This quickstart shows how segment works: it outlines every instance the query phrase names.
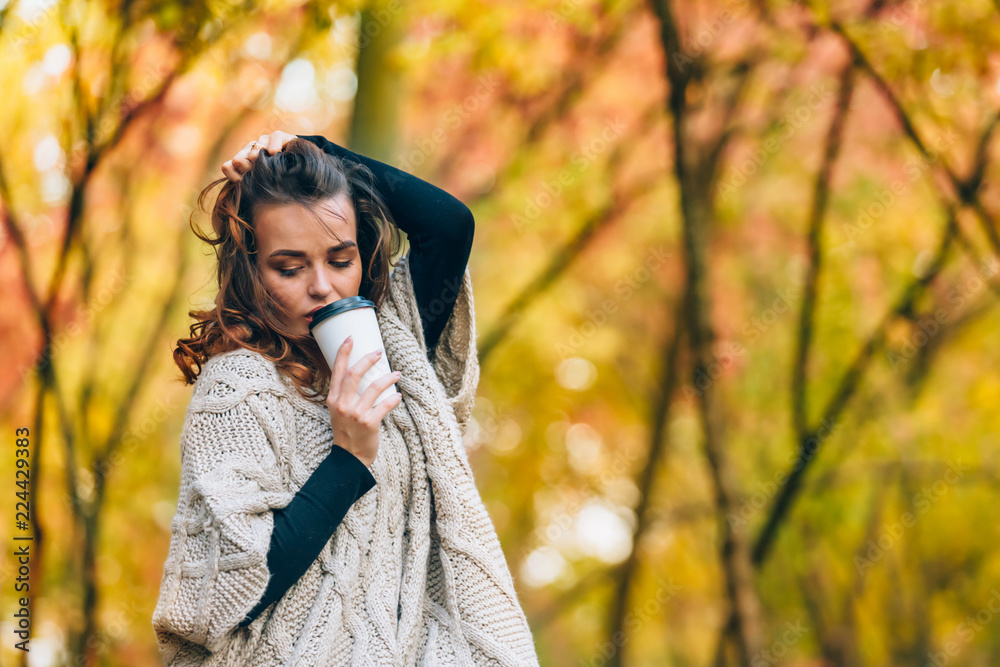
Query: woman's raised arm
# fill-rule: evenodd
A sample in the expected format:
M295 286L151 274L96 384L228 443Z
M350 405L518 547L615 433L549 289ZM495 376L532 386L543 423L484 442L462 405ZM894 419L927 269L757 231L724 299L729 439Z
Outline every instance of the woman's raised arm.
M373 173L377 187L399 228L406 233L411 247L409 259L414 289L429 354L433 358L435 348L452 312L471 252L474 233L474 218L469 208L454 196L424 180L397 168L349 150L319 135L300 135L302 139L312 142L329 154L363 164Z

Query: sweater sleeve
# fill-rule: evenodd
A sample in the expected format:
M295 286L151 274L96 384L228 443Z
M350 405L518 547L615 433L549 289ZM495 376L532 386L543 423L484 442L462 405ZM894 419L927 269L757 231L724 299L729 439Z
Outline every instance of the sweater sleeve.
M300 136L316 145L329 154L363 164L375 177L376 188L383 197L397 226L406 233L410 244L410 264L413 277L413 284L429 356L434 356L437 343L451 315L471 252L474 233L474 217L467 206L449 193L413 175L384 163L351 151L319 135Z
M275 518L272 511L287 506L294 494L283 487L277 457L282 408L274 394L253 391L234 381L228 386L222 381L214 383L228 394L207 391L207 399L189 407L181 438L181 483L176 514L172 520L170 546L152 622L165 663L171 664L175 658L221 649L239 623L264 594L270 576L266 557Z
M266 608L279 599L303 575L325 546L352 505L375 485L375 480L369 469L354 455L337 445L333 445L330 452L286 507L274 510L274 527L267 559L269 569L272 574L262 598L238 627L243 627L253 622Z
M480 375L473 289L470 269L467 265L464 270L454 306L438 343L436 355L429 359L433 369L444 390L446 399L452 408L461 433L465 434L474 406ZM411 313L408 326L415 335L420 336L420 327L414 323L416 305L409 262L410 258L404 257L393 273L392 296L396 303L409 305L399 307Z
M466 266L463 272L454 306L438 343L436 354L431 358L432 365L445 390L448 399L454 410L461 432L465 432L474 406L480 375L473 291L470 269Z

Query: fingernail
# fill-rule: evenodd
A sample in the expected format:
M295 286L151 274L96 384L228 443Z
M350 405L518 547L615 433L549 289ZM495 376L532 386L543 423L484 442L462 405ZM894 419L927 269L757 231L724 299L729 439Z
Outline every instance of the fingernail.
M344 340L345 344L351 342L353 337L354 336L350 335Z
M382 350L378 350L375 354L376 357L380 357L383 353L383 351Z
M393 374L397 378L401 376L401 372L397 371L394 371Z

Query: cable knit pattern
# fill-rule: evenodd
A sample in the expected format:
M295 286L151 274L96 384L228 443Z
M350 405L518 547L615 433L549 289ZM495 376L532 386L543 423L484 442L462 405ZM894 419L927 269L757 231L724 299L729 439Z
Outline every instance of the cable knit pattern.
M269 575L265 559L274 522L270 510L286 506L331 449L332 431L326 405L305 401L267 359L252 351L238 350L210 358L196 382L181 438L182 464L181 490L153 624L165 664L239 667L364 665L523 666L538 665L532 637L492 522L479 495L463 442L479 379L472 283L468 267L452 315L429 362L406 256L392 273L390 295L376 313L390 367L403 373L396 385L404 397L380 425L380 450L371 469L377 485L354 504L317 559L287 593L244 629L236 626L263 595Z

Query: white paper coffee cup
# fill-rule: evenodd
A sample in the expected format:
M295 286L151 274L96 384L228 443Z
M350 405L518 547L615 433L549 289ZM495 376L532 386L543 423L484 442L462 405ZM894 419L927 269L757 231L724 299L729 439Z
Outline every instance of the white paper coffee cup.
M392 371L385 354L383 341L376 317L375 303L361 296L353 296L336 301L317 310L313 315L309 330L316 340L327 362L331 368L335 362L338 351L348 336L354 336L346 368L350 370L364 355L377 350L383 350L383 354L376 362L360 379L357 392L360 396L373 381ZM391 384L373 402L377 404L399 392L395 389L395 384Z

